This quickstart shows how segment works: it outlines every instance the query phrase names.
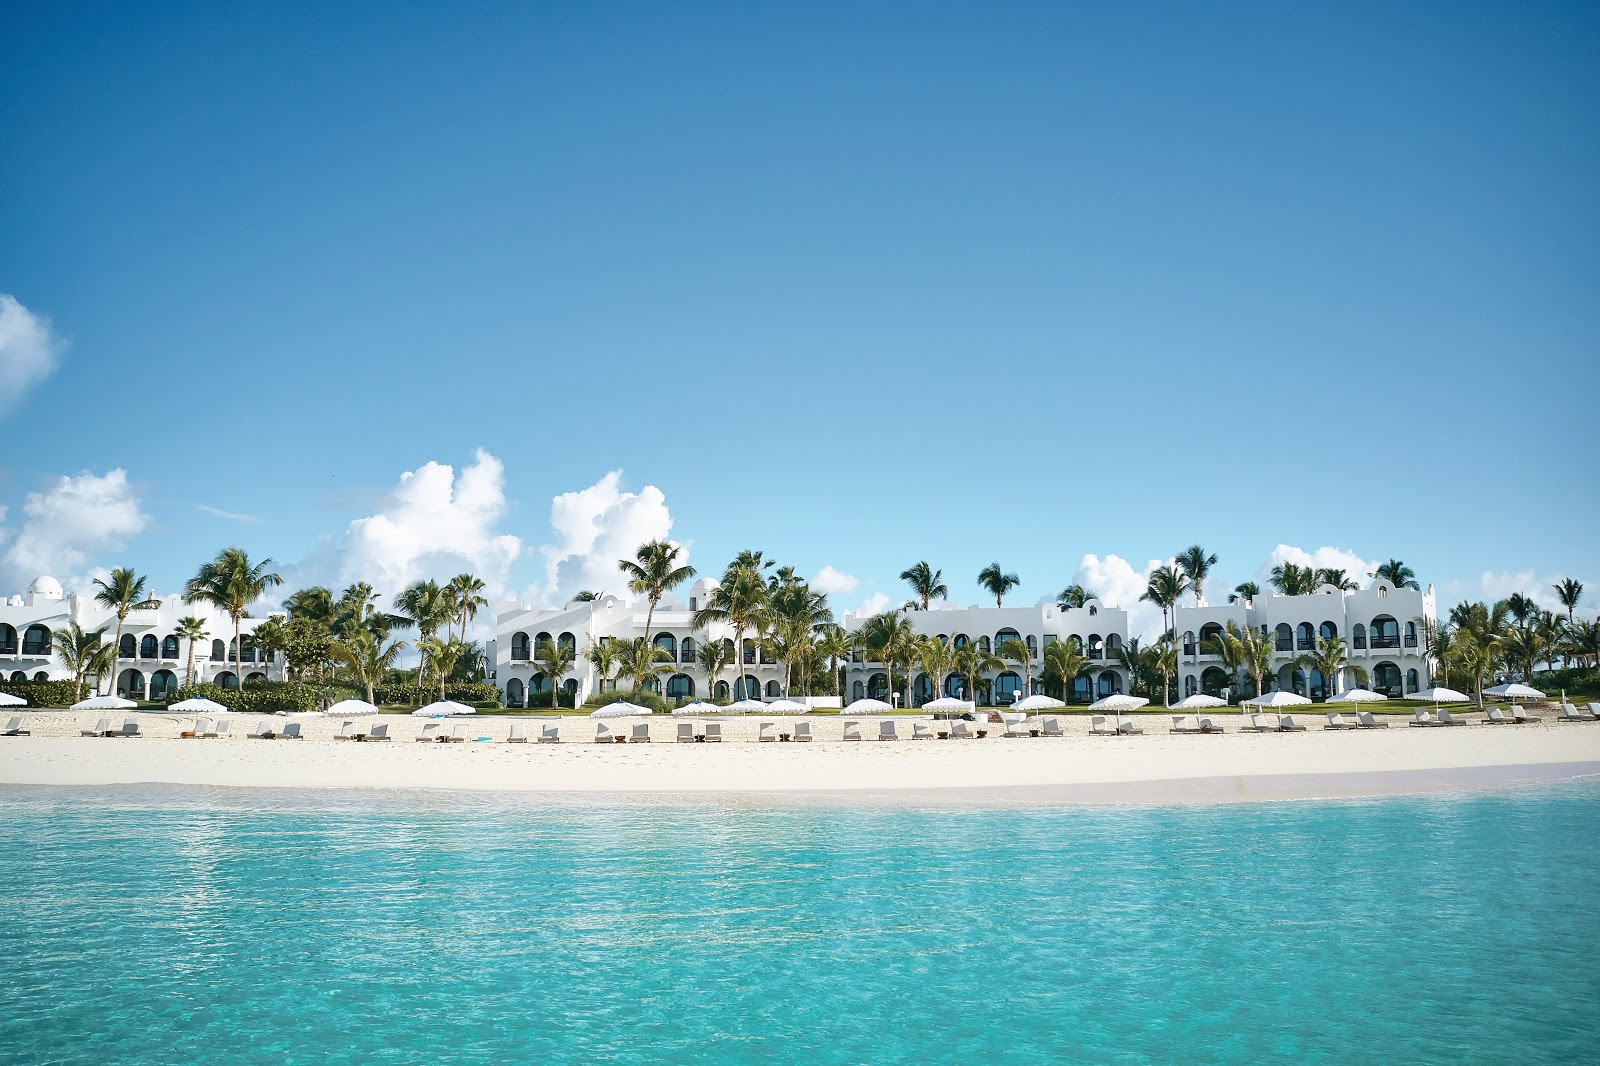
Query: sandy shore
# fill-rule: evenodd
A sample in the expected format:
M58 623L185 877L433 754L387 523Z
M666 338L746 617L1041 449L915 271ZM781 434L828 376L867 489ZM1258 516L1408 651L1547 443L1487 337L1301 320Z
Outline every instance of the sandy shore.
M145 736L132 739L82 738L75 734L93 718L65 712L31 712L23 717L33 736L0 738L0 784L93 786L149 783L216 787L432 789L547 794L786 794L798 800L866 801L959 789L977 801L1104 802L1258 799L1382 794L1546 782L1600 774L1600 724L1545 723L1522 726L1415 729L1398 720L1389 729L1336 732L1316 728L1293 734L1238 733L1236 716L1225 717L1225 735L1170 735L1167 716L1138 715L1145 736L1090 737L1085 717L1062 717L1066 738L840 742L841 720L811 717L816 743L756 743L758 717L723 719L728 741L720 745L674 743L675 722L660 716L650 720L655 743L595 745L593 720L562 719L562 745L505 744L511 721L522 720L535 735L542 719L472 718L470 734L493 740L444 745L415 743L420 721L384 715L396 739L388 744L335 742L336 721L304 716L304 741L178 740L189 720L161 715L135 715ZM259 716L233 715L232 729L247 732ZM869 720L861 732L873 736L878 726ZM899 718L901 733L910 734L909 719Z

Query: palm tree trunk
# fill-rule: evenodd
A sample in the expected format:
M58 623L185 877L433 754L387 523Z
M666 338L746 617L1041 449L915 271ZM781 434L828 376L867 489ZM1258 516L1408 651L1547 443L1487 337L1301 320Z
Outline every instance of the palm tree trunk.
M235 639L234 643L235 659L235 668L237 691L243 691L242 652L241 616L235 616L233 619L235 627Z
M115 639L113 646L114 654L110 682L107 689L106 695L114 694L116 679L120 671L120 637L122 632L123 618L119 613Z

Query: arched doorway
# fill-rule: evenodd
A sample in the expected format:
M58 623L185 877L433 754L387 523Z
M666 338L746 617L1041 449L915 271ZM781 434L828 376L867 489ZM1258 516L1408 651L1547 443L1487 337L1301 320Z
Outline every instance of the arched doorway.
M126 669L119 675L116 688L116 694L126 699L143 700L145 696L146 685L145 676L141 671L134 669Z
M668 680L665 693L668 698L675 699L685 699L692 698L696 692L693 680L687 675L680 672L671 676Z
M169 698L177 691L177 678L171 670L161 669L156 671L151 675L149 687L149 700L158 701Z
M506 696L507 706L513 708L523 708L525 697L525 686L520 679L514 677L508 680L506 687Z

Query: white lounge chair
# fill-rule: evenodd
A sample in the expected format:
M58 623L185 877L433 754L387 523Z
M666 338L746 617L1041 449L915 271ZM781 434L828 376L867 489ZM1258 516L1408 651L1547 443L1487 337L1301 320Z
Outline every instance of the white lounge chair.
M191 728L180 731L180 739L203 739L210 724L209 719L199 717Z
M136 737L140 735L139 730L139 726L136 721L129 719L124 722L120 730L114 731L111 735L121 737Z
M528 740L526 723L518 721L510 724L508 737L506 743L525 744Z
M642 743L651 743L651 738L648 723L635 723L632 727L631 731L630 742L635 744Z
M1515 724L1512 719L1508 718L1502 710L1496 707L1490 706L1485 709L1485 724L1492 725Z
M861 741L860 725L859 721L852 720L846 722L844 725L842 740L847 741Z
M439 738L440 723L430 722L422 726L422 730L416 738L416 741L421 743L436 742Z
M388 733L390 726L386 723L373 725L367 734L358 738L365 741L372 742L387 742L392 739Z
M764 743L777 741L777 730L776 723L772 722L763 722L759 724L758 742Z
M1117 735L1119 731L1115 723L1107 724L1111 721L1105 716L1096 715L1091 718L1091 727L1089 731L1091 735Z
M1187 725L1188 716L1184 715L1171 716L1172 725L1169 730L1170 733L1180 733L1187 734L1200 732L1200 728L1198 724L1192 725Z
M1322 727L1326 730L1348 730L1360 728L1355 723L1345 720L1340 712L1327 712L1327 724Z
M1358 727L1363 729L1378 728L1389 728L1391 723L1387 721L1379 721L1370 711L1356 711L1356 719Z
M705 727L706 743L720 743L723 741L722 726L721 722L708 722Z
M90 729L80 729L81 736L98 737L105 737L111 732L110 720L107 718L98 719L94 727Z
M542 726L538 739L538 743L560 743L559 730L560 728L559 723L549 723Z
M814 739L811 722L802 720L794 723L794 742L812 742Z
M970 723L963 719L957 719L952 723L951 732L952 739L975 739L976 735Z
M1259 733L1277 731L1276 726L1268 724L1263 714L1256 712L1252 712L1242 716L1241 731Z
M5 730L3 731L3 735L8 736L22 736L31 735L30 731L21 728L22 720L20 716L15 716L10 719Z
M1439 724L1431 716L1430 712L1424 708L1418 708L1413 711L1414 716L1413 721L1407 724L1412 727L1432 727Z
M1118 716L1117 720L1120 733L1126 735L1142 735L1144 731L1141 727L1135 725L1133 719L1125 719Z
M456 723L449 734L441 734L440 741L446 743L464 743L467 739L468 725L464 723Z
M695 743L694 725L689 722L681 722L677 724L677 736L676 738L678 743Z
M1025 727L1026 717L1020 714L1014 715L1002 714L1003 729L1002 737L1015 739L1030 736L1029 731Z
M1569 722L1586 722L1594 720L1584 715L1579 713L1573 705L1566 703L1562 703L1560 710L1560 714L1557 719L1558 721Z
M207 739L213 739L226 738L231 736L230 727L230 720L224 719L218 719L212 730L206 734Z
M1296 724L1292 716L1288 714L1278 714L1278 730L1287 732L1298 731L1306 731L1306 726Z
M1600 721L1600 703L1594 702L1589 702L1586 706L1590 715Z
M913 722L913 731L911 739L916 740L924 740L933 738L933 731L930 723L922 721Z
M342 722L339 731L335 735L333 739L343 741L354 740L357 729L356 724L354 720L347 720Z
M890 720L885 720L880 722L880 727L877 739L881 741L894 741L899 739L896 723Z
M275 739L275 735L273 731L273 722L269 720L265 721L258 721L249 735L251 739Z
M1439 708L1437 712L1439 726L1464 726L1470 724L1467 720L1455 718L1448 709L1443 708Z
M1064 737L1065 735L1060 720L1055 718L1045 718L1042 723L1041 735L1045 737Z
M1200 727L1200 732L1205 733L1221 733L1226 732L1224 728L1215 724L1212 718L1208 716L1203 716L1198 718L1198 723Z
M1522 706L1513 702L1508 708L1511 718L1514 723L1523 724L1542 721L1542 716L1528 714Z
M280 739L304 739L301 732L301 724L297 722L286 723Z
M607 723L602 721L596 724L596 731L594 742L598 744L603 744L614 743L616 734Z

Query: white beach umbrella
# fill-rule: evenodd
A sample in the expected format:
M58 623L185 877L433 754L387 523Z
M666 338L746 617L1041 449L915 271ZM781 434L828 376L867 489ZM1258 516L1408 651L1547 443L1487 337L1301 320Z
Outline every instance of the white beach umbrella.
M942 697L923 704L921 710L944 713L963 713L972 711L975 705L971 702L949 697Z
M347 699L334 704L323 711L324 715L328 717L352 717L379 714L379 708L362 700L356 699Z
M74 704L68 709L75 710L122 710L135 709L138 704L134 701L128 700L112 695L104 695L89 698Z
M1169 709L1182 710L1190 710L1209 709L1228 705L1226 700L1203 693L1195 693L1171 705Z
M790 699L780 699L765 705L764 711L776 715L809 714L809 707L805 704Z
M1061 708L1065 706L1064 701L1041 694L1035 694L1014 702L1011 706L1011 710L1029 712Z
M1102 698L1089 705L1089 710L1111 710L1115 712L1130 711L1146 706L1149 702L1147 698L1130 696L1125 694L1113 694Z
M893 707L884 701L868 698L853 701L848 707L839 712L841 716L858 716L887 713L893 711Z
M202 697L195 697L172 704L166 709L170 712L205 715L222 714L229 712L229 708L218 702Z
M1309 698L1286 690L1276 690L1241 701L1241 706L1246 706L1276 709L1280 707L1306 705L1313 703Z
M723 708L725 713L738 714L761 712L767 710L767 705L759 700L743 698Z
M695 716L714 715L723 713L723 708L716 705L697 700L691 703L675 708L670 712L674 716Z
M1520 683L1506 683L1485 690L1485 694L1499 696L1510 700L1525 699L1542 699L1546 695L1541 691Z
M437 701L411 712L413 716L426 717L443 717L448 716L471 715L477 713L475 708L452 701Z
M590 713L587 717L596 718L606 718L651 715L655 713L651 708L632 704L625 701L617 701L617 702L601 707Z
M0 692L0 706L27 706L28 700L9 693Z
M1409 698L1421 701L1429 701L1435 704L1472 702L1473 697L1455 690L1441 687L1431 687L1413 694Z
M1386 695L1361 688L1353 688L1337 694L1326 701L1332 703L1353 703L1382 702L1388 699Z

